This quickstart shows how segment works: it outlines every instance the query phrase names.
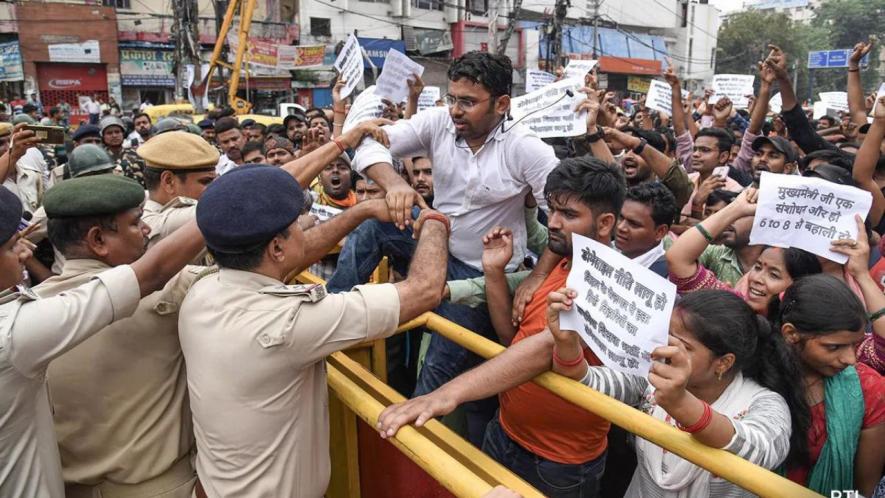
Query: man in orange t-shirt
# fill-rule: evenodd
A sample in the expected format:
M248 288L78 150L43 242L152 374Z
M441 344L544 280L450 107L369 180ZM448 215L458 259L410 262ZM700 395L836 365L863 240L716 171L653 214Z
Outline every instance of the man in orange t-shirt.
M484 237L483 267L486 281L486 293L492 322L502 342L511 344L502 354L457 377L430 394L387 408L378 420L382 437L393 436L401 425L414 421L419 427L429 419L449 413L462 403L500 393L500 412L488 425L483 446L484 451L549 497L577 496L590 497L599 495L599 481L604 469L609 423L528 381L550 369L554 342L547 330L546 320L547 294L565 285L572 253L571 234L576 232L605 244L610 242L626 193L625 179L619 168L594 158L566 158L548 176L545 192L549 208L549 249L565 259L547 276L526 307L523 317L517 328L511 321L511 299L504 276L504 268L512 253L512 234L508 228L497 227ZM592 352L585 348L585 356L593 365L601 364Z

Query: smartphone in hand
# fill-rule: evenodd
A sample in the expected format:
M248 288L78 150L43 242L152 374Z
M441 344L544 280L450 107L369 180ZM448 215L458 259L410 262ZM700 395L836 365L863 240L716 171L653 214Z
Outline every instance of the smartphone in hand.
M64 129L61 127L37 125L27 125L23 128L33 131L42 144L64 144Z

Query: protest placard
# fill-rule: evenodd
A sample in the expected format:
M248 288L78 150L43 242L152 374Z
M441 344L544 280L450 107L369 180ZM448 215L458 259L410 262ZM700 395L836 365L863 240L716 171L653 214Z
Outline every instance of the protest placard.
M885 83L882 83L879 88L877 92L876 98L874 103L873 108L869 116L873 116L878 105L878 101L881 97L885 96Z
M583 85L585 76L598 64L598 60L576 60L574 59L569 61L568 65L567 65L562 79L579 79Z
M395 103L399 103L407 100L409 93L408 81L414 81L416 76L422 76L424 71L424 67L418 64L402 53L392 48L387 53L382 72L377 81L375 93L381 97L389 100Z
M754 94L753 83L754 85L755 75L719 74L721 75L714 75L712 84L714 95L710 100L710 104L715 104L721 97L728 97L732 102L735 109L746 109L749 104L749 100L747 96Z
M329 206L317 204L315 197L314 202L311 206L310 210L310 214L316 217L319 222L325 222L343 212L343 210Z
M352 33L343 47L336 60L334 66L338 71L341 78L345 79L346 83L341 92L341 99L348 97L358 85L362 85L363 81L363 72L362 55L358 40Z
M530 93L546 86L554 82L555 80L555 75L544 71L530 69L526 69L526 78L525 89L526 93Z
M660 346L666 346L668 342L669 322L676 296L675 285L646 268L607 246L577 234L572 234L573 256L566 286L578 293L571 310L560 314L560 329L577 331L584 342L607 367L626 373L646 377L651 365L651 351Z
M821 92L819 95L821 101L826 103L828 108L841 112L849 112L847 92Z
M356 97L346 118L342 128L343 133L348 132L351 128L364 121L379 118L382 116L385 106L380 96L375 93L376 89L374 85L367 88Z
M857 227L854 217L856 213L866 218L872 203L871 193L854 187L840 185L818 178L778 174L763 172L761 176L758 203L750 238L750 245L770 245L780 247L797 247L842 264L847 261L847 256L830 251L831 241L839 239L856 239Z
M437 106L436 103L441 97L441 88L434 86L429 86L424 88L418 99L418 111Z
M658 80L651 80L646 99L646 107L653 110L664 113L668 115L672 115L672 88L668 83ZM689 95L688 91L682 89L681 93L682 99L687 99Z
M541 138L578 136L586 133L586 112L576 113L575 108L587 96L579 91L583 86L583 81L573 80L559 81L537 91L511 99L511 116L517 121L530 128ZM572 96L567 95L566 91L571 91ZM515 126L512 124L504 126Z
M771 97L769 101L769 112L776 114L780 114L782 110L782 93L778 93Z

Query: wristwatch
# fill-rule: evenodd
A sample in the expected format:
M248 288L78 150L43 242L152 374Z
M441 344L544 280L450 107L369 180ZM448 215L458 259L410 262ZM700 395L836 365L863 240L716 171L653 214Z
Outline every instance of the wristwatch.
M645 148L647 144L647 140L643 138L640 138L640 142L639 145L632 149L632 152L637 155L641 155Z
M586 136L586 140L590 143L594 143L599 140L604 138L604 131L601 126L597 126L597 129L595 133Z

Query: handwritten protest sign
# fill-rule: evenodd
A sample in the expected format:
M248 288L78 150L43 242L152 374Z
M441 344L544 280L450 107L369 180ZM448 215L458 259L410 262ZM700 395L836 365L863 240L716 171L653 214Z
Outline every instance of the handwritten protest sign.
M565 69L563 79L578 79L583 83L585 76L598 64L598 60L573 60L575 59L569 61L569 62Z
M586 112L576 113L575 108L586 96L579 91L583 86L583 80L562 80L536 91L511 99L511 113L513 118L531 129L541 138L578 136L586 133ZM567 90L572 91L572 96L568 96Z
M408 81L414 81L416 76L422 76L425 68L413 61L404 54L391 48L388 52L385 60L383 70L376 83L376 94L395 103L399 103L404 101L408 98L409 92Z
M747 95L754 94L753 85L755 79L754 75L721 74L719 75L714 75L712 85L715 96L710 100L711 105L723 97L728 97L732 102L735 109L746 109L750 103Z
M530 93L546 86L554 82L555 80L555 75L544 71L530 69L526 69L526 78L525 89L526 93Z
M849 110L847 92L821 92L819 95L821 101L826 103L828 108L843 112L847 112Z
M763 172L761 176L758 203L750 238L750 245L770 245L780 247L797 247L842 264L848 260L846 256L830 251L830 241L838 239L856 239L857 227L854 217L856 213L866 218L873 200L870 193L857 188L837 184L818 178L804 177Z
M356 97L346 118L343 127L343 132L345 133L355 126L364 121L379 118L381 117L385 106L380 96L375 93L376 86L373 85L363 91Z
M646 99L646 107L656 111L664 113L668 115L672 115L672 89L668 83L658 80L651 80ZM683 99L687 99L689 94L687 90L682 90L681 95Z
M363 84L363 69L361 49L357 38L351 33L333 65L338 70L340 77L346 80L346 84L341 91L341 98L345 98L349 96L357 86Z
M418 111L437 106L436 103L441 97L441 88L434 86L429 86L424 88L418 99Z
M578 293L571 311L560 313L560 329L577 331L585 343L607 367L626 373L647 377L651 364L651 352L657 347L667 345L670 318L676 295L675 285L646 268L607 246L577 234L572 234L573 254L572 265L566 285Z
M782 94L778 93L770 98L769 103L769 111L776 114L780 114L782 110Z
M325 222L343 212L343 210L329 206L323 205L318 204L315 198L315 202L311 205L310 214L316 217L319 222Z

